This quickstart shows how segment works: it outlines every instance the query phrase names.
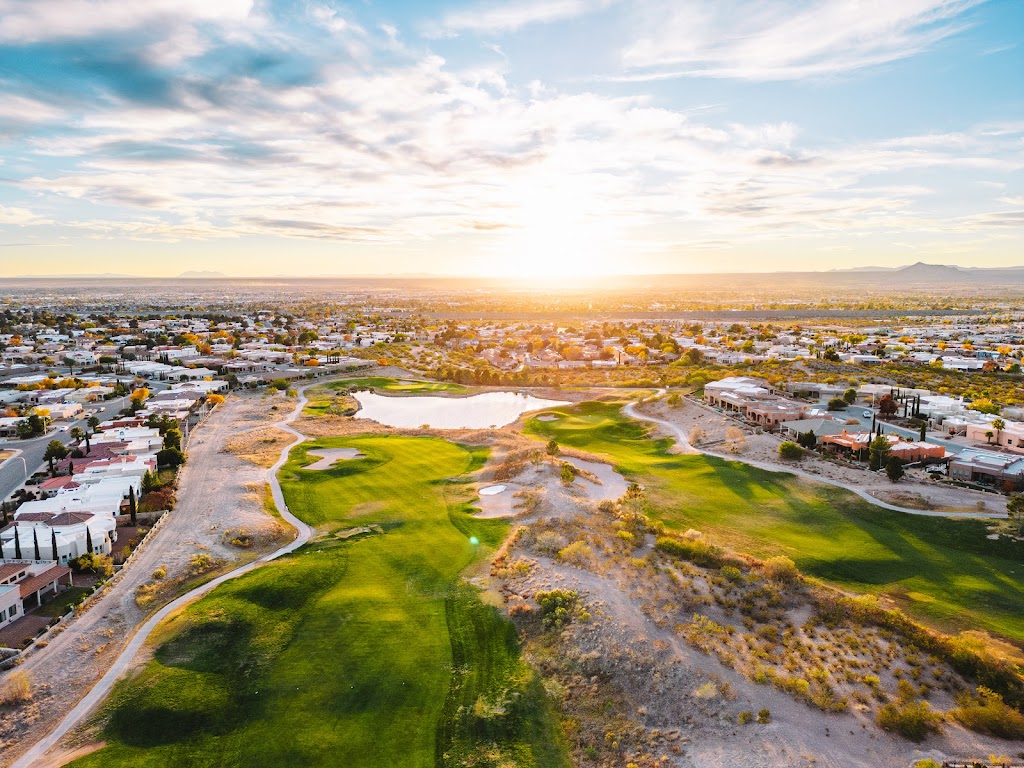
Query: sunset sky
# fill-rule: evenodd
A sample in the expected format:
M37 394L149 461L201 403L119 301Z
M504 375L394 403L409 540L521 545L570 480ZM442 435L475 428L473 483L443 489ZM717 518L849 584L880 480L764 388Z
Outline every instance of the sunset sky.
M930 262L980 266L1024 265L1024 3L1019 0L525 0L521 2L158 0L0 0L0 275L116 272L155 275L210 269L234 275L411 273L549 275L823 269Z

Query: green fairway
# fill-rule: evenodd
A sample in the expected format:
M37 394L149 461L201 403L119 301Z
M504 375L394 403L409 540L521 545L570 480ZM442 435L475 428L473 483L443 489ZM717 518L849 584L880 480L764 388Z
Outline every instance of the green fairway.
M887 511L841 489L805 483L788 474L764 471L741 463L703 456L685 456L666 453L671 441L648 439L648 426L624 417L619 410L622 403L585 403L577 407L547 410L565 415L555 422L528 421L525 431L545 440L554 438L561 444L607 455L625 475L646 487L653 515L675 529L695 528L707 532L715 541L757 556L787 554L804 572L850 589L892 596L909 613L947 629L982 628L1024 643L1024 544L1005 539L990 541L984 522L919 516Z
M362 377L329 382L310 388L305 392L309 402L303 410L308 415L323 415L327 412L339 392L350 388L369 389L398 394L420 395L447 392L465 392L467 388L459 384L448 382L401 380L384 377Z
M497 755L516 766L565 766L564 752L539 682L519 656L514 629L457 574L505 538L506 523L472 519L467 510L474 493L458 478L481 466L487 453L431 438L369 436L315 441L295 448L280 477L291 511L324 531L375 525L373 532L343 540L332 536L221 587L162 626L156 656L135 679L120 684L113 693L104 749L73 763L77 766L462 766L507 764L482 761L483 755ZM304 470L310 448L356 447L366 458L344 461L327 471Z

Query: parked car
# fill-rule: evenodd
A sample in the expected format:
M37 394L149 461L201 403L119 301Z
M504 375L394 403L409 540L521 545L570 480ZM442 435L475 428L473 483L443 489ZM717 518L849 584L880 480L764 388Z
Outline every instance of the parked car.
M864 410L862 414L864 418L871 418L872 416L872 411L868 410Z

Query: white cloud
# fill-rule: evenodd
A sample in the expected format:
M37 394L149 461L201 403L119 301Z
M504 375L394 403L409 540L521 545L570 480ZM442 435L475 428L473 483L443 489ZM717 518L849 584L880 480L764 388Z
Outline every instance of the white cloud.
M622 51L622 61L628 72L621 79L638 80L691 76L772 80L826 76L886 63L916 54L963 28L957 17L980 0L900 0L896 2L852 0L809 0L797 3L765 3L754 0L674 0L647 4L641 12L637 39Z
M501 33L514 31L532 24L550 23L580 16L610 6L614 0L522 0L511 3L491 3L475 6L448 14L432 32L436 34L457 34L465 32L488 33Z

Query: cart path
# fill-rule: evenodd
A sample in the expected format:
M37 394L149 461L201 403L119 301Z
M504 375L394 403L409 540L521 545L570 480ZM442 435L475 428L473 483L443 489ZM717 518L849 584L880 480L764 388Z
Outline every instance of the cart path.
M289 426L301 413L307 402L305 391L308 385L298 390L298 401L292 412L283 420L272 425L294 436L295 440L283 448L278 460L267 472L273 498L283 519L295 527L298 534L294 540L278 549L195 588L163 607L143 624L107 671L53 730L11 764L11 768L30 768L38 761L71 730L84 720L93 709L101 703L121 676L131 665L135 657L157 625L168 616L225 582L238 577L270 561L292 552L305 544L313 533L311 528L292 514L286 504L277 476L277 471L285 462L291 449L309 438Z

